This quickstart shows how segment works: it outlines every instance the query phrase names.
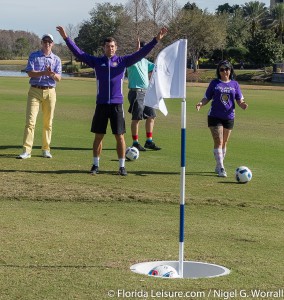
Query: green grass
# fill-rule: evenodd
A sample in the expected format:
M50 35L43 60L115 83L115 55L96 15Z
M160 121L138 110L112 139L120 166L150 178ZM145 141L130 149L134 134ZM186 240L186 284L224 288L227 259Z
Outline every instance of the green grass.
M155 140L163 149L157 152L143 152L137 162L127 162L128 177L124 178L115 175L118 167L114 138L109 129L104 141L104 148L101 159L101 174L93 177L88 174L92 161L92 146L93 136L90 132L90 124L95 106L96 85L93 79L65 79L60 82L57 89L58 99L54 123L52 146L53 160L41 159L41 115L36 128L35 143L31 160L18 160L14 159L21 151L28 83L28 78L1 78L0 93L1 112L0 151L1 172L0 201L0 299L111 299L107 294L110 289L116 292L114 299L119 299L118 290L151 292L168 291L204 291L207 295L210 290L223 291L260 289L264 291L283 289L284 206L283 201L284 164L283 147L284 113L283 90L242 90L250 108L245 112L237 107L236 125L231 137L225 162L229 178L218 178L213 172L215 166L212 151L212 139L206 124L207 106L199 112L194 109L195 104L204 94L205 87L187 87L187 121L185 259L223 265L231 270L231 275L217 278L190 280L162 280L132 273L129 268L134 263L158 260L178 260L180 177L180 100L165 100L170 114L166 117L158 113L154 135ZM234 169L241 165L247 165L253 172L253 180L246 185L237 184L234 179ZM127 133L126 137L127 145L131 144L130 117L126 112ZM144 124L140 126L140 141L144 143ZM129 299L140 299L132 295ZM241 299L240 294L233 299Z

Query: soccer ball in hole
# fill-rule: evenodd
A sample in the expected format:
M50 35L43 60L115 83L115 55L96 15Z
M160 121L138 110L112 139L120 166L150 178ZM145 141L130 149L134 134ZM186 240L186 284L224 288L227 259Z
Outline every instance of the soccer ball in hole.
M249 182L252 178L252 173L250 169L248 167L244 166L241 166L236 169L235 175L237 182L241 183L245 183Z
M178 278L179 276L176 270L176 269L171 266L167 265L160 265L156 267L155 267L148 272L148 275L152 276L168 278Z
M139 158L139 150L135 147L128 147L126 150L126 158L131 161L136 160Z

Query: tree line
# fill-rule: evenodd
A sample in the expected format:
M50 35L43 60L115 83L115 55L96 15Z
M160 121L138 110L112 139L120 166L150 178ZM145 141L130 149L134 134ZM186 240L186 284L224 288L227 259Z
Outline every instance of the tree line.
M37 35L33 33L24 31L2 30L0 28L0 60L24 59L26 59L32 51L34 51L40 48L41 39ZM67 52L66 46L60 45L54 45L54 52L58 53L58 55L65 57L68 55L68 50Z
M135 51L137 37L148 42L154 37L161 26L168 26L169 33L160 45L151 54L153 61L160 49L181 38L188 38L188 60L196 69L198 60L201 64L213 65L221 59L228 59L236 64L242 62L259 67L270 65L277 62L283 62L284 58L284 4L280 3L271 8L266 7L264 3L257 1L251 1L241 5L231 5L227 3L218 6L214 13L199 8L195 2L187 2L184 6L180 7L177 0L130 0L124 5L107 3L96 4L90 13L90 18L77 25L68 24L66 27L68 34L85 52L96 55L102 54L102 42L105 37L112 36L118 40L118 54L122 55ZM29 51L34 50L36 38L33 34L15 31L13 39L9 32L0 30L0 59L11 57L28 55ZM71 62L73 58L63 43L55 46L54 50L57 54L68 58Z

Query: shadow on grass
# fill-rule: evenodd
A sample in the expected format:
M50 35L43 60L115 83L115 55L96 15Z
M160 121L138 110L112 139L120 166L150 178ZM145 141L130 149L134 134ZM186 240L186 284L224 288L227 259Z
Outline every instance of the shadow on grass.
M198 171L200 172L186 172L186 175L193 176L207 176L212 177L212 176L216 177L217 176L215 172L204 172Z
M26 173L45 174L56 174L60 175L65 174L89 174L91 175L89 171L87 170L43 170L45 171L37 170L0 170L0 173L12 173L17 172L22 173ZM115 172L111 171L100 171L100 174L104 174L104 173L108 174L112 174Z
M16 172L27 173L48 174L89 174L91 173L87 170L2 170L4 169L0 170L1 173L11 173ZM180 175L180 172L170 172L160 171L144 170L140 170L138 171L128 171L128 174L132 174L137 176L158 175ZM217 177L215 173L213 172L188 172L187 171L186 176L208 176L213 177L211 176ZM101 170L101 168L99 174L93 175L94 176L98 176L102 174L104 174L117 175L117 171L113 171ZM229 182L219 182L222 183L231 183Z
M224 180L217 183L222 184L240 184L239 182L235 181L228 181L228 179L226 178L218 177L216 173L214 172L187 172L186 175L197 176L204 176L215 177L220 180Z
M127 173L132 174L133 174L137 176L141 176L154 175L178 175L181 173L175 172L164 172L160 171L162 172L156 171L132 171Z
M39 174L55 174L59 175L66 174L85 174L87 175L97 177L95 176L105 175L105 174L118 176L118 171L111 170L113 171L100 170L99 174L91 174L89 170L44 170L46 171L38 170L0 170L0 173L14 173L18 172L22 173ZM174 175L178 176L181 174L178 172L173 172L151 171L131 171L127 173L129 174L127 175L133 175L143 177L151 175L166 175L166 176L170 175ZM185 174L187 175L185 176L213 176L218 178L214 172L189 172ZM217 183L222 184L237 184L241 184L235 181L220 181ZM126 176L122 176L120 177L124 177ZM222 180L226 180L225 178Z
M92 148L76 147L67 147L53 146L52 145L51 150L92 150ZM1 147L0 145L0 150L13 149L18 149L22 150L22 146L10 145L2 145ZM41 150L41 146L33 146L33 149L37 149ZM110 149L103 149L106 150L116 150L113 148L114 149L108 148Z
M111 170L113 171L100 170L99 174L92 175L88 170L43 170L0 170L0 173L14 173L18 172L23 173L47 174L56 174L60 175L65 174L87 174L93 176L99 176L105 174L113 175L117 175L118 171ZM166 172L146 171L130 171L132 172L128 172L128 174L133 174L137 176L158 175L179 175L179 173L177 172Z
M244 185L236 181L227 181L225 182L221 181L223 182L219 182L217 183L224 184L231 184Z
M92 148L74 147L52 147L51 150L52 153L52 150L72 151L90 151L94 150ZM19 153L21 152L22 148L22 146L9 145L3 146L4 145L0 146L0 150L13 149L19 149ZM11 158L15 158L19 155L11 154L0 154L0 157ZM113 148L105 148L102 150L107 151L114 151L117 149ZM34 145L33 150L38 149L36 150L41 150L41 146L35 146ZM43 157L40 155L32 155L32 157Z
M83 269L90 268L100 268L105 266L86 265L32 265L24 266L26 265L21 265L3 264L5 265L0 265L0 268L8 268L27 269L45 269L52 268L50 269L65 268Z

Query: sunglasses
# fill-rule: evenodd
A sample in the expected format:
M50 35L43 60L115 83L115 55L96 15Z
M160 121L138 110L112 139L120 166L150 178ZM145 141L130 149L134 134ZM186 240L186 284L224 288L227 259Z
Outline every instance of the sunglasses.
M220 72L229 71L231 69L228 67L224 68L220 68L219 70Z
M48 44L54 43L50 40L42 40L44 44L45 43L50 43Z

